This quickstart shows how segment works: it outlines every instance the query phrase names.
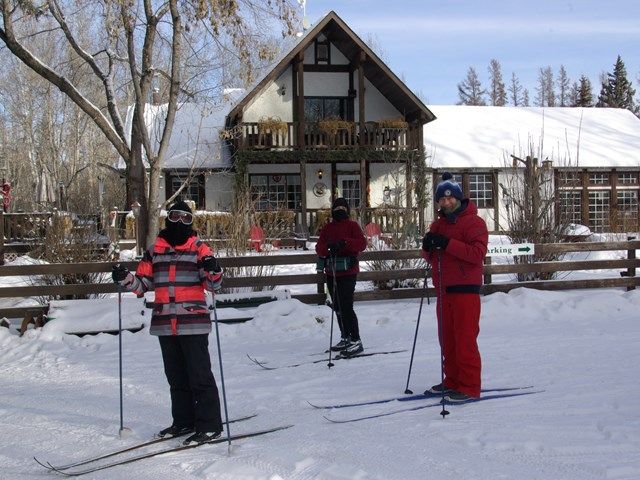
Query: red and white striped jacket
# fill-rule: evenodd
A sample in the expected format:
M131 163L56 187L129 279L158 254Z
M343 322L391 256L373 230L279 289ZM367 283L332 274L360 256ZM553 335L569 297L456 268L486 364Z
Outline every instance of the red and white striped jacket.
M202 270L202 258L213 255L213 251L194 234L183 245L172 247L165 239L158 237L152 247L147 250L137 267L135 275L129 274L122 284L127 290L140 296L151 290L155 291L155 305L152 315L150 333L157 336L208 334L211 330L210 312L207 306L204 290L213 291L219 289L222 281L222 272L214 274Z

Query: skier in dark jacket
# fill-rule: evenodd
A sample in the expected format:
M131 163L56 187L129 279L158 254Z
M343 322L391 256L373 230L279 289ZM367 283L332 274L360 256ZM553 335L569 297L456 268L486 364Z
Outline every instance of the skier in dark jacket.
M208 345L208 335L211 330L211 321L204 290L219 292L222 280L222 271L211 249L197 237L197 233L192 228L193 214L186 202L178 201L168 210L164 228L159 234L155 242L145 253L136 270L135 275L119 265L114 266L112 276L115 283L119 283L127 290L142 296L148 290L155 290L155 307L152 314L150 333L158 336L162 354L165 372L170 388L173 424L159 432L159 437L193 434L184 441L185 445L207 441L220 436L223 429L218 391L212 371Z
M341 334L341 340L335 345L331 347L332 351L340 351L343 356L352 356L360 353L364 350L360 336L358 321L353 305L353 299L359 266L358 257L359 253L365 250L367 244L366 239L359 224L349 219L350 209L348 203L344 198L340 197L333 202L331 215L333 219L322 228L316 247L316 251L320 258L324 260L324 268L328 290L331 296ZM335 298L333 298L334 292L335 283Z
M484 220L477 215L477 207L468 199L463 198L462 190L450 173L445 172L436 190L435 199L439 206L438 219L431 224L430 229L423 239L423 256L432 266L434 284L437 294L437 311L440 343L444 358L444 382L427 389L431 393L445 393L450 401L463 401L480 396L481 382L481 359L477 344L477 337L479 333L480 303L480 290L483 279L483 263L487 251L488 233Z

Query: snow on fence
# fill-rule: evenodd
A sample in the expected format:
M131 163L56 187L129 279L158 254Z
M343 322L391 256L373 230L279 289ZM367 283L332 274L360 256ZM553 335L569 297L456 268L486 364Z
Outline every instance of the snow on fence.
M636 269L640 267L640 259L636 259L636 249L640 249L640 240L625 241L548 244L536 244L534 263L520 264L509 263L491 264L490 256L485 259L483 294L508 291L522 287L546 290L557 290L622 287L631 290L640 285L640 278L636 276ZM316 284L316 293L291 295L304 303L319 304L325 302L324 275L320 273L304 273L289 275L251 276L226 278L224 284L226 289L244 287L268 289L292 285ZM111 282L110 275L104 275L103 283L54 285L0 286L0 298L18 298L115 293L118 287ZM114 263L120 263L131 270L135 269L137 262L96 262L85 263L0 266L0 277L15 276L59 275L77 273L109 273ZM233 267L276 265L315 265L317 258L316 254L280 255L270 255L235 257L220 257L219 262L224 268ZM426 278L426 266L421 268L410 268L361 271L358 277L359 282L379 282ZM419 298L425 293L433 297L437 292L432 288L395 288L397 289L356 291L355 301ZM388 261L420 258L420 250L384 250L364 252L360 257L361 261ZM572 272L581 271L580 278L524 281L513 281L513 275L525 273ZM48 304L24 307L0 308L0 318L22 318L28 315L35 316L40 312L46 312ZM547 258L551 255L560 255L580 251L587 259L564 261L535 261L536 257ZM597 252L617 252L617 258L599 259L589 259L589 254Z

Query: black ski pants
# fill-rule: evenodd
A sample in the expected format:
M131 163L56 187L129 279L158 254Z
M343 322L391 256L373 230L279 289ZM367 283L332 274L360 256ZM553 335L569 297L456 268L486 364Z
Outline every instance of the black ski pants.
M334 277L327 274L326 279L328 289L332 299L342 337L349 337L353 340L360 340L358 320L353 307L355 287L357 278L357 275L349 275ZM334 282L336 291L334 296Z
M189 427L193 426L197 432L206 432L223 431L218 390L211 368L207 334L191 335L159 336L165 372L170 388L173 425Z

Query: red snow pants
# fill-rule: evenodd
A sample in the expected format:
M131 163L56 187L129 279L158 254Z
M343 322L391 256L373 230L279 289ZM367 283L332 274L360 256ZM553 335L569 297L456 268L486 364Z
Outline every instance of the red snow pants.
M439 338L444 357L444 383L446 387L476 398L480 396L481 384L481 359L477 344L477 337L479 333L480 303L480 295L473 293L445 293L442 299L438 298L437 311L439 331ZM442 311L442 318L439 317Z

